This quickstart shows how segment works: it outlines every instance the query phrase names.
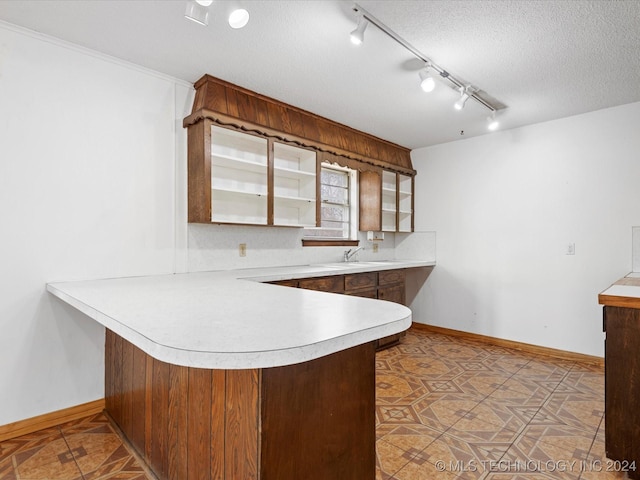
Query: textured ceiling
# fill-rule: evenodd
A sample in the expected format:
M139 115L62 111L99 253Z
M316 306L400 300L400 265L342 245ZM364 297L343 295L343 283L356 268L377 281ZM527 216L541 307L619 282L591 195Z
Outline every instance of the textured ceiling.
M347 35L356 25L351 3L338 0L252 1L214 1L208 28L183 19L186 0L45 0L0 0L0 19L24 27L75 43L192 82L207 73L408 147L416 148L454 140L486 133L487 109L470 100L460 113L451 107L458 94L442 81L431 95L421 92L417 73L421 62L373 26L368 26L362 46L352 46ZM361 0L359 4L442 67L486 92L508 107L501 116L502 128L513 128L640 100L640 1L526 0L389 1ZM227 25L224 13L234 3L243 4L251 13L251 21L243 30L233 30Z

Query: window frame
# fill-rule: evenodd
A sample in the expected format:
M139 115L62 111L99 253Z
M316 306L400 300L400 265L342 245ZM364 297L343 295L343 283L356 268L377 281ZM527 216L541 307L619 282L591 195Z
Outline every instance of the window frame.
M359 211L358 184L358 174L357 170L324 162L320 166L320 173L324 169L340 171L348 173L348 192L349 200L348 204L349 214L349 238L323 237L306 236L303 231L302 246L356 246L359 244L358 235L358 215ZM322 175L320 174L318 186L318 199L321 209L323 202L322 196L321 179Z

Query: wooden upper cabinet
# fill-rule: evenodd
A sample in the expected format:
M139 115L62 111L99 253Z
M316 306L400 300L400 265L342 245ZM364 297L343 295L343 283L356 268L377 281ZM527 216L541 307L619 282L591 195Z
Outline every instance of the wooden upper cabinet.
M360 230L391 230L388 221L383 226L382 211L382 172L412 180L414 175L409 149L205 74L195 85L196 93L192 112L182 123L188 130L188 221L194 223L235 223L265 225L300 226L319 226L319 164L325 159L358 170L366 188L360 198L366 205L361 211ZM402 193L402 180L397 180L399 194L396 198L397 211L396 230L411 232L413 204L412 189L410 197Z
M360 179L359 186L360 218L359 231L412 232L414 228L414 178L411 176L385 170L380 173L373 171L366 171L360 172Z
M364 171L359 173L359 231L382 231L382 178L380 172L370 171Z
M189 155L189 221L201 223L220 223L285 226L314 226L318 224L317 200L318 164L315 151L275 141L260 135L245 132L232 128L218 126L209 120L190 127L195 134L190 136Z

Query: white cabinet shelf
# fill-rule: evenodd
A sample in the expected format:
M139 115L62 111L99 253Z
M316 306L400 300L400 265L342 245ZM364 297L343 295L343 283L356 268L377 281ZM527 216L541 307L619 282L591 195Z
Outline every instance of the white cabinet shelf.
M213 222L257 224L268 224L268 208L268 141L264 138L212 125L211 130L211 170L212 202L211 209Z
M409 232L413 231L413 177L406 175L398 174L398 232Z
M264 163L248 160L242 158L234 157L229 155L215 154L212 153L212 166L236 169L243 171L250 171L259 173L263 173L266 166Z
M395 232L397 227L397 177L395 172L383 171L382 174L382 230L388 232Z
M317 225L316 197L317 193L317 160L315 151L310 150L284 143L274 142L273 149L273 164L274 210L273 225L313 227Z
M279 142L260 136L212 125L211 130L211 222L228 223L315 227L317 223L316 203L317 181L317 161L315 151Z
M274 167L274 175L280 177L294 179L305 179L303 178L315 179L316 175L316 171L312 172L297 170L286 168L282 168Z

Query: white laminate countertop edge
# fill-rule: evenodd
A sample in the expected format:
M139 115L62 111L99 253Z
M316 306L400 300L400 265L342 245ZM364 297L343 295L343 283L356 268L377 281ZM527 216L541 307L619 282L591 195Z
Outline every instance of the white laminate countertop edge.
M384 301L291 288L261 283L286 279L354 273L402 268L431 267L436 262L408 260L383 262L362 262L358 264L332 264L263 268L51 283L46 286L48 291L100 323L158 360L173 364L199 368L222 369L266 368L304 362L406 330L411 324L411 312L406 306Z
M620 297L633 298L640 298L640 287L636 286L628 285L613 285L601 293L601 295Z

